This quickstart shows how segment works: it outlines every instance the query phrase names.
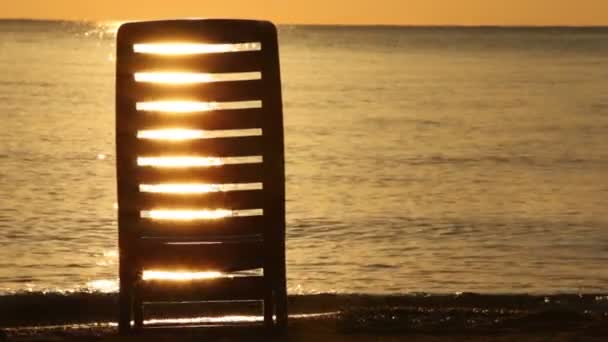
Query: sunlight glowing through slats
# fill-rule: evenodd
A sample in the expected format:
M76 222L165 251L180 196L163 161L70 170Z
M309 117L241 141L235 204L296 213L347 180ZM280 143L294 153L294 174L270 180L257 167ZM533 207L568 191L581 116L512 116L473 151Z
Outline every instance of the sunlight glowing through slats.
M174 271L165 271L147 270L143 272L142 280L160 280L183 281L199 280L219 278L224 276L224 273L212 271L200 272Z
M140 73L135 73L134 78L136 82L147 83L157 83L173 85L186 84L193 84L228 81L247 80L256 80L261 79L261 72L231 73L199 73L177 72L142 72Z
M262 129L252 129L230 130L211 130L207 131L201 130L196 130L177 128L169 128L171 129L146 130L138 131L137 138L142 139L165 140L186 140L210 138L230 137L251 136L258 136L262 135Z
M142 139L167 140L184 140L201 139L205 137L205 131L201 130L175 129L165 129L161 130L150 130L138 131L137 138Z
M164 156L162 157L138 157L137 162L138 166L148 167L171 168L205 167L219 166L224 165L262 163L264 158L260 156L232 157L205 157L183 156Z
M180 113L197 112L201 112L213 110L216 108L216 103L212 102L183 101L182 101L155 101L151 102L140 102L136 103L136 111L147 111L170 112Z
M180 210L175 210L156 209L152 210L145 210L140 212L140 217L146 219L158 220L179 221L215 220L233 217L239 217L258 216L263 215L263 209L231 210L224 209L206 210L190 210L186 209Z
M178 84L188 84L205 83L212 82L213 78L211 74L195 73L162 72L164 73L137 73L133 76L136 82L149 83Z
M160 101L138 102L136 104L136 110L139 111L150 112L187 113L205 112L215 110L241 109L258 108L262 108L262 101L257 100L253 101L217 102L205 102L181 100L172 100L170 101Z
M140 184L139 186L140 192L151 193L159 193L182 194L197 194L215 192L220 192L221 190L220 185L214 184L158 184L154 185L148 184Z
M138 157L137 162L138 166L165 167L183 168L184 167L200 167L219 166L224 164L222 158L212 157Z
M212 220L225 218L233 216L233 210L217 209L215 210L159 210L141 211L141 218L149 218L155 220L176 220L180 221L203 220Z
M220 53L232 52L253 51L260 51L262 47L260 42L254 42L231 44L213 44L197 43L175 42L170 42L168 43L142 43L133 45L133 49L135 53L165 55L190 55L197 54Z
M186 194L198 194L214 192L242 191L245 190L258 190L262 189L262 183L240 183L238 184L140 184L139 186L140 192L155 193Z

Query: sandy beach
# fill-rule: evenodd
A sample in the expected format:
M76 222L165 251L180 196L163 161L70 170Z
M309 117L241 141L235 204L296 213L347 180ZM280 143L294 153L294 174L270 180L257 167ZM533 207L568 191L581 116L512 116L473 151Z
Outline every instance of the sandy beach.
M224 331L220 333L216 330L204 329L190 330L182 332L148 332L130 336L119 336L115 329L100 328L40 329L26 329L7 332L3 341L146 341L198 341L202 340L213 341L336 341L356 341L360 342L373 341L491 341L605 341L608 336L606 330L598 327L581 330L574 330L548 329L541 331L520 331L490 332L486 331L474 332L401 332L380 334L367 332L355 333L344 333L336 329L334 319L325 319L321 320L304 320L292 323L289 332L286 336L273 336L265 335L256 329L232 331Z
M150 341L196 340L247 341L275 340L280 341L403 341L442 341L446 340L465 341L512 341L516 339L523 341L605 341L608 336L608 303L605 296L592 295L527 296L515 295L480 295L467 293L455 295L417 295L397 296L343 295L290 296L290 327L286 335L273 335L250 323L230 327L205 324L181 329L155 326L145 331L127 336L119 336L111 317L114 311L114 295L91 294L79 296L48 298L41 294L39 298L32 297L29 302L5 296L0 299L3 309L0 316L4 341ZM206 315L218 317L219 306L207 305ZM191 317L191 313L164 310L165 315L170 313L176 317ZM237 312L229 306L227 312Z

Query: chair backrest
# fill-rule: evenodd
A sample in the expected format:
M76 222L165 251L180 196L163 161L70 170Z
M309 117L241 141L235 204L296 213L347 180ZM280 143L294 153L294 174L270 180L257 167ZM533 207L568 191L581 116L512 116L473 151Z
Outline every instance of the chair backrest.
M117 41L116 121L117 168L121 291L135 273L148 269L208 270L225 272L259 268L280 270L280 259L284 260L285 238L285 189L282 105L276 28L269 22L246 20L176 20L125 24L120 28Z
M263 234L270 226L274 231L272 235L281 235L284 228L284 170L282 108L277 42L275 27L267 22L235 20L174 21L135 23L122 26L118 38L116 106L117 110L116 124L118 195L120 230L128 230L136 236L198 236L202 238L215 236ZM263 215L227 217L223 219L193 220L157 220L150 218L170 214L164 210L201 210L219 209L236 210L263 209ZM157 193L163 188L153 186L163 184L244 184L261 183L262 189L231 191L230 186L201 195ZM154 80L153 73L194 73L181 79L189 83L201 78L203 83L177 85L140 82L136 80ZM206 82L207 78L227 73L259 73L260 78L235 81ZM176 140L149 139L164 135L159 130L176 128L196 131L181 133L194 139ZM257 135L222 137L232 133L226 130L245 130ZM178 82L180 75L157 75L159 81ZM172 104L166 101L192 101ZM175 43L191 43L176 47ZM192 187L181 190L196 191Z

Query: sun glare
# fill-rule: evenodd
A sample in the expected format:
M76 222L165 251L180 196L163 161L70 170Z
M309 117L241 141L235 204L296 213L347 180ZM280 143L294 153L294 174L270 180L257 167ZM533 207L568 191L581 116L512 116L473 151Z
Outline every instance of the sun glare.
M199 167L220 166L224 164L222 158L212 157L138 157L137 162L138 166L165 167L173 167L177 168L190 167Z
M224 274L220 272L211 271L201 272L174 271L164 271L148 270L143 272L142 280L160 280L183 281L199 280L219 278L223 276Z
M190 84L196 84L214 82L230 81L249 80L254 80L261 79L261 72L229 73L201 73L179 72L142 72L140 73L135 73L134 78L136 82L145 83L156 83L173 85Z
M201 139L205 137L205 131L201 130L177 129L164 129L162 130L148 130L138 131L137 136L140 139L147 139L170 140L184 140Z
M259 190L263 188L262 183L250 183L228 184L195 184L197 183L190 184L187 183L183 184L139 184L139 191L143 192L156 193L179 194L202 194L211 192L249 190Z
M139 184L140 192L155 193L163 193L186 194L197 194L204 193L217 192L222 191L221 185L217 184L158 184L154 185L148 184Z
M231 137L254 136L261 136L263 133L262 129L252 129L230 130L210 130L206 131L202 130L195 130L179 128L166 128L168 129L150 130L146 130L138 131L137 136L140 139L165 140L188 140L210 138L224 138Z
M125 22L121 21L110 21L99 24L99 26L104 28L106 32L111 34L114 36L116 36L119 29Z
M136 107L137 111L145 111L168 112L180 113L201 112L209 111L217 108L217 103L213 102L182 101L153 101L151 102L137 102Z
M228 184L195 184L197 183L190 184L184 183L186 184L140 184L139 188L140 192L155 193L186 194L198 194L214 192L242 191L245 190L258 190L263 188L262 183L250 183Z
M143 73L135 73L134 78L136 82L151 83L176 84L187 84L206 83L214 81L212 74L200 73L192 73L170 72L145 72Z
M250 51L257 51L261 50L261 43L256 42L233 44L213 44L195 43L174 42L170 43L142 43L133 45L133 49L135 53L165 55L189 55L196 54L219 53L233 52Z
M220 209L214 210L159 210L141 211L141 217L156 220L170 220L181 221L204 220L212 220L230 217L234 215L232 210Z
M262 108L262 101L258 100L250 101L220 102L205 102L182 100L171 100L169 101L161 101L139 102L136 103L136 111L153 112L180 113L188 113L205 112L215 110L242 109L255 108Z

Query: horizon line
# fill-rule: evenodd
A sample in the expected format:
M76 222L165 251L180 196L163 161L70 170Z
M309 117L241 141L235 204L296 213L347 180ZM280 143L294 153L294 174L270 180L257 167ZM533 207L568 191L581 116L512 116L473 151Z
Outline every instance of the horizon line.
M341 23L297 23L275 22L277 26L303 26L326 27L333 27L337 26L344 27L377 27L422 28L608 28L608 24L596 25L581 25L559 24L543 25L545 24L514 24L512 25L490 24L416 24L366 23L355 23L351 24ZM0 17L0 22L34 22L57 23L87 23L92 24L118 22L158 21L171 20L180 20L181 18L159 19L131 19L127 20L107 19L100 20L82 19L64 19L42 18L6 18ZM203 19L226 19L224 18L200 18ZM193 18L182 18L188 20L189 19L197 20ZM264 20L262 19L251 19L254 20Z

